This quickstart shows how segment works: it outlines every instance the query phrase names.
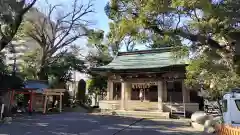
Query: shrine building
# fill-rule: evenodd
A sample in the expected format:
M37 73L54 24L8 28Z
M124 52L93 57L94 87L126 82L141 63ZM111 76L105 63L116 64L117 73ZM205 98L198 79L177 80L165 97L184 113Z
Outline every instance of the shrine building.
M190 93L191 91L186 88L184 84L185 75L186 71L186 60L173 58L171 50L172 48L167 47L158 49L150 50L127 52L121 52L107 65L98 67L91 69L96 73L108 77L107 90L107 97L99 102L99 106L101 109L112 110L127 111L131 112L136 111L155 112L164 113L168 116L170 112L180 112L184 111L185 114L187 111L191 113L199 110L199 104L191 98ZM140 101L139 95L141 90L142 91L143 97L143 101Z

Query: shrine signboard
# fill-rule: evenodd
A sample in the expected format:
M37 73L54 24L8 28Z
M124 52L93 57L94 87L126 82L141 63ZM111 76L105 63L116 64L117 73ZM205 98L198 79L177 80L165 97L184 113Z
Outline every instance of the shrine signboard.
M148 82L146 83L132 83L132 88L137 88L135 89L140 88L144 88L142 89L147 88L148 88L154 85L157 85L157 82Z

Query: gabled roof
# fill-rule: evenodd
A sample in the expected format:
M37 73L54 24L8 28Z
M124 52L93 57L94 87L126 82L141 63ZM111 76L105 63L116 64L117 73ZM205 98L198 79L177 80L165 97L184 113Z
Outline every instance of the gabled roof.
M172 56L171 48L167 47L168 48L163 48L151 50L138 51L128 52L121 52L114 58L112 62L107 65L95 68L93 70L97 71L108 70L116 70L114 71L122 70L126 70L145 69L157 69L166 67L179 66L185 66L186 64L186 60L182 59L174 59Z
M25 88L32 88L37 90L35 92L39 93L43 93L44 89L50 88L49 87L49 86L46 81L36 80L29 80L25 82Z

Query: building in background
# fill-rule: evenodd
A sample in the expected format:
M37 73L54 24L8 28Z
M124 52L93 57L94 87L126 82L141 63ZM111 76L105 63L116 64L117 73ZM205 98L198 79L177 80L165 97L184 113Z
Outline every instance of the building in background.
M83 79L86 83L89 78L88 75L84 73L80 73L79 71L71 71L72 73L72 80L68 82L67 83L67 88L69 91L70 95L76 98L76 96L78 89L78 84L81 79ZM86 88L86 90L86 95L88 92Z
M8 47L4 48L4 50L2 51L5 56L5 63L9 66L14 68L16 72L20 70L20 66L23 61L22 57L25 53L30 52L35 50L40 47L39 46L37 42L30 37L23 37L21 38L23 39L19 40L12 41ZM43 21L45 17L46 20L46 15L43 13L37 10L36 8L31 8L25 16L24 20L28 21L39 22ZM50 20L49 22L46 23L50 23ZM41 24L40 22L39 25ZM47 25L45 26L47 27ZM45 28L47 29L49 28Z
M10 46L9 44L9 47L4 49L3 52L5 56L5 63L9 66L14 66L14 62L16 66L16 71L18 71L22 62L23 62L22 56L26 53L32 51L33 51L38 48L38 46L35 41L34 41L29 38L27 40L27 38L24 40L12 41Z

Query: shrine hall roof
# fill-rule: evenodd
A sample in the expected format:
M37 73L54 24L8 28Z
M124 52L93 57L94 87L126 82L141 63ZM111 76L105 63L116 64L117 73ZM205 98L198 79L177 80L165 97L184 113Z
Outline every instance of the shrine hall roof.
M173 56L171 50L173 48L165 47L167 48L163 48L151 50L138 51L128 52L121 52L114 58L112 62L111 62L107 65L98 67L93 69L94 71L113 70L125 70L144 69L157 69L166 67L179 66L184 66L187 64L185 59L179 59L173 58Z

